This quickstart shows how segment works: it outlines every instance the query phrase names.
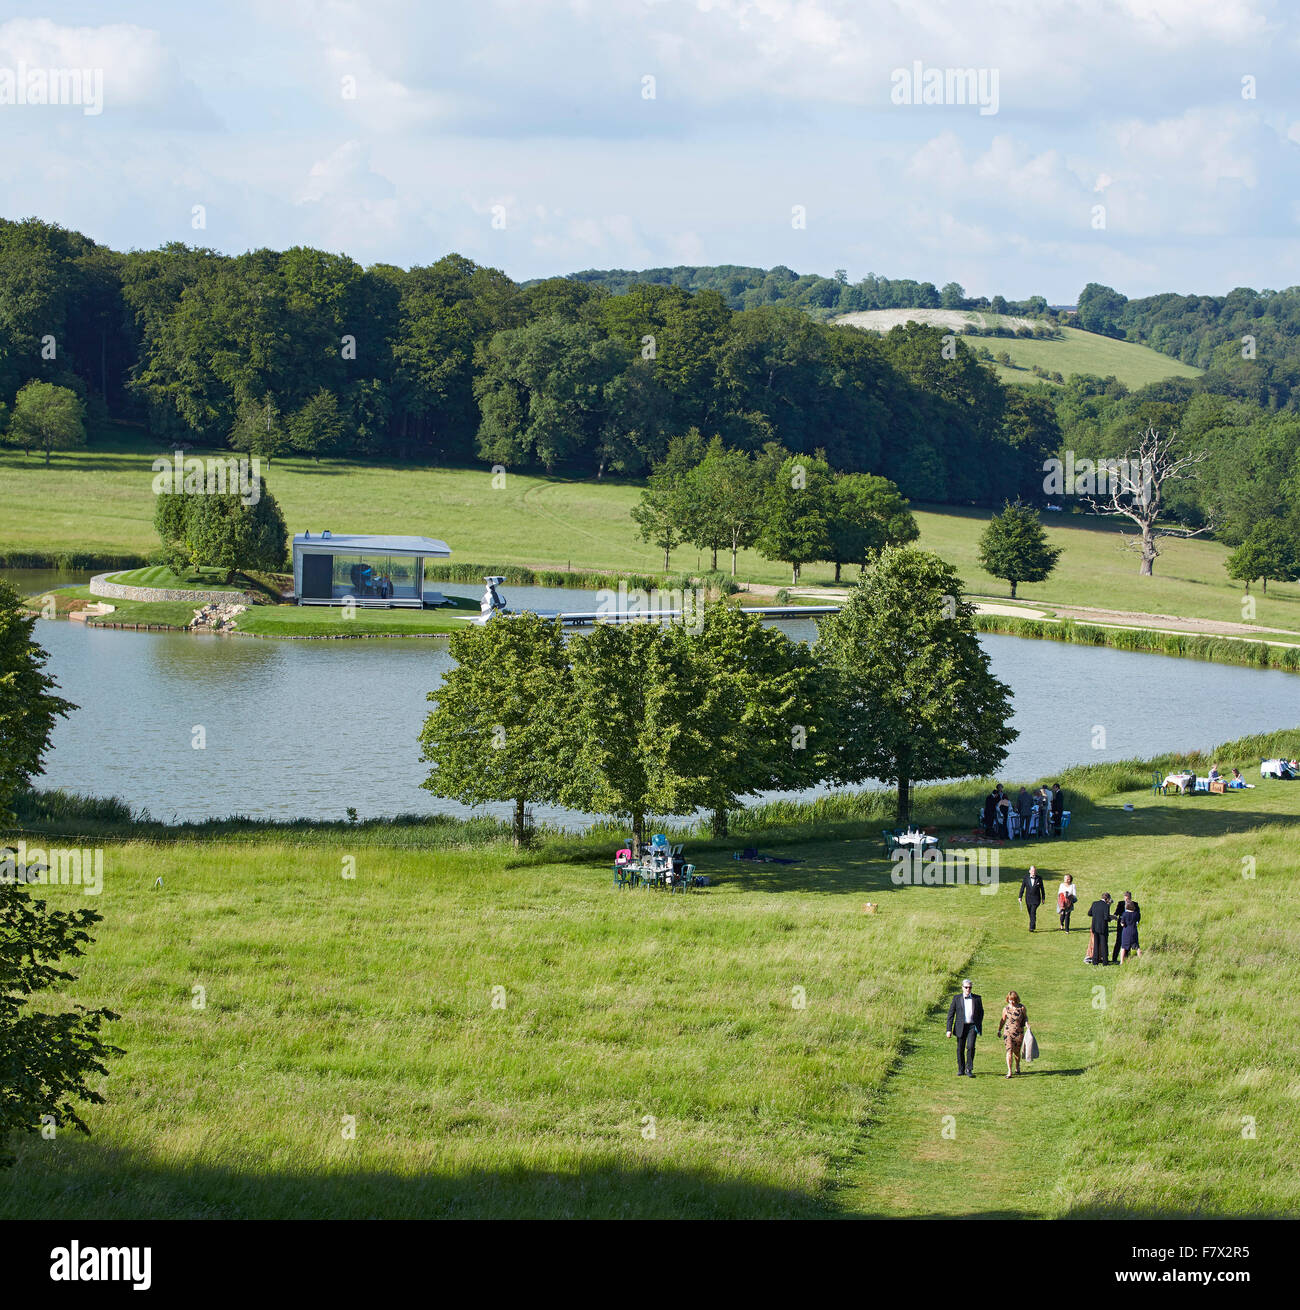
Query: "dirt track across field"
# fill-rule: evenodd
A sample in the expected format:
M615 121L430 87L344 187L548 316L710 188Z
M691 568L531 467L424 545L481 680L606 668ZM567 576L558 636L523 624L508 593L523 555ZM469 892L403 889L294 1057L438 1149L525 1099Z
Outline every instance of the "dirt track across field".
M969 596L979 612L1004 616L1037 619L1048 615L1111 627L1128 627L1237 638L1290 638L1294 640L1272 642L1279 645L1300 645L1300 633L1290 630L1238 622L1174 616L1145 612L1132 612L1090 607L1049 604L1027 605L1007 600ZM785 588L762 584L753 584L747 589L751 595L769 597L784 589L802 598L830 603L845 599L846 591L830 588L789 586Z

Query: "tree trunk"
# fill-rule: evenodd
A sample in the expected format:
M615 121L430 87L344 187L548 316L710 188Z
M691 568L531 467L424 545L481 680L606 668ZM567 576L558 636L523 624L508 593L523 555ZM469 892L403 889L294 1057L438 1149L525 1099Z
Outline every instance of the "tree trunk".
M733 546L731 550L731 575L733 579L736 577L737 571L737 549Z
M712 836L717 837L728 837L728 809L724 806L714 809L712 820Z
M1155 558L1157 553L1154 542L1154 536L1150 524L1142 524L1142 531L1140 576L1152 576Z
M645 818L644 811L635 808L632 813L632 834L634 854L639 857L641 848L644 844L644 836Z
M664 556L664 567L663 572L668 573L670 566L670 548L666 546Z
M841 580L841 562L835 560L835 566L834 583L839 584Z
M1017 581L1013 579L1010 582L1011 590L1010 594L1012 599L1016 598Z
M711 570L715 572L717 571L717 557L718 551L716 546L712 546L712 555Z
M1266 597L1267 591L1267 577L1262 578L1262 592Z
M799 565L796 563L792 565L792 584L797 584L799 580Z
M513 835L514 845L516 849L522 848L525 844L524 832L525 802L522 797L516 799L513 820Z
M899 778L897 788L896 823L901 828L906 828L910 818L910 780L906 778Z

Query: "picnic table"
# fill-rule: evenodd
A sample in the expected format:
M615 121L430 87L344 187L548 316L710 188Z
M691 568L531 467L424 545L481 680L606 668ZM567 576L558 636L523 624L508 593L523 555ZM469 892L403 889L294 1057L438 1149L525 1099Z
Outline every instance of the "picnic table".
M897 846L907 847L918 853L940 845L939 838L914 830L896 834L894 840Z

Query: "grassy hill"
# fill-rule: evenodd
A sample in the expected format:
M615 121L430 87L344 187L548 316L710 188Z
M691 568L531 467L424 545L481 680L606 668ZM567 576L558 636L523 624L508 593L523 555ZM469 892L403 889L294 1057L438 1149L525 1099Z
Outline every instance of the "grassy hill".
M866 798L854 817L761 834L795 865L737 865L728 845L693 840L688 853L715 885L690 896L611 889L608 841L570 838L521 858L501 846L429 850L351 829L209 840L96 835L105 852L100 924L71 998L120 1013L110 1038L127 1052L104 1082L105 1104L84 1111L94 1135L20 1136L17 1166L0 1174L0 1217L650 1217L1001 1214L1007 1216L1293 1214L1299 1203L1293 1046L1300 1009L1300 921L1279 909L1300 871L1300 785L1277 782L1229 796L1153 797L1149 765L1107 765L1064 775L1073 820L1067 840L1019 843L1000 852L1000 889L893 885ZM1084 933L1060 933L1049 911L1031 938L1014 890L1030 860L1046 870L1049 887L1070 871L1084 899L1132 890L1142 906L1142 960L1104 971L1083 967ZM987 1007L975 1081L956 1079L943 1008L961 976L972 975ZM1014 987L1025 1000L1043 1058L1007 1082L995 1029L1002 999ZM918 815L963 846L957 820L976 806L971 785L922 790ZM1293 731L1225 747L1215 758L1256 772L1260 755L1300 750ZM59 908L88 904L76 887L43 888ZM340 851L356 853L355 878L340 877Z
M662 555L638 539L630 514L642 490L631 483L568 480L510 473L499 487L486 469L427 469L395 464L367 465L338 460L278 459L264 471L291 530L420 533L446 539L460 561L654 574L662 569ZM155 549L150 462L156 450L128 438L96 449L56 456L51 468L14 450L0 452L0 557L13 552L149 553ZM1020 586L1019 597L1031 603L1093 606L1232 622L1241 621L1241 592L1223 571L1226 548L1211 540L1167 541L1152 579L1142 579L1114 524L1082 515L1045 515L1049 538L1063 550L1056 571L1046 583ZM978 567L978 542L990 514L986 510L917 506L922 545L956 564L971 592L1005 597L1009 589ZM1300 585L1274 585L1256 598L1258 624L1300 632ZM738 566L743 581L780 585L790 581L786 567L746 550ZM672 553L674 570L708 568L709 556L688 546ZM830 583L833 569L815 565L804 568L804 585Z
M995 355L1005 350L1015 366L994 365L1001 381L1032 385L1044 381L1029 371L1036 365L1066 377L1075 374L1113 375L1134 389L1166 377L1197 377L1201 370L1138 344L1122 341L1073 328L1061 328L1061 339L1038 339L1007 337L982 337L967 340L967 345L988 347ZM1034 324L1031 319L971 311L939 310L878 310L848 314L833 320L838 323L883 333L910 320L960 332L964 326L986 327L1001 326L1013 330Z

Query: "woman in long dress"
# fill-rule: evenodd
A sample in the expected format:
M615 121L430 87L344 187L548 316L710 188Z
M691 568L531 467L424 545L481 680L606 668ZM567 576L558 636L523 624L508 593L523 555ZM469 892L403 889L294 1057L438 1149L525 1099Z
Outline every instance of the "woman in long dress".
M1072 875L1066 873L1058 890L1058 915L1061 927L1067 934L1070 930L1070 916L1077 900L1077 890L1074 885Z
M1014 1073L1019 1074L1023 1038L1028 1019L1026 1007L1021 1003L1017 992L1011 991L1007 996L999 1024L998 1035L1004 1037L1008 1079L1013 1076L1012 1068L1014 1059Z
M1141 952L1137 925L1140 920L1140 910L1130 894L1126 894L1125 901L1117 917L1121 925L1120 956L1120 963L1125 961L1130 952L1135 952L1140 958Z

